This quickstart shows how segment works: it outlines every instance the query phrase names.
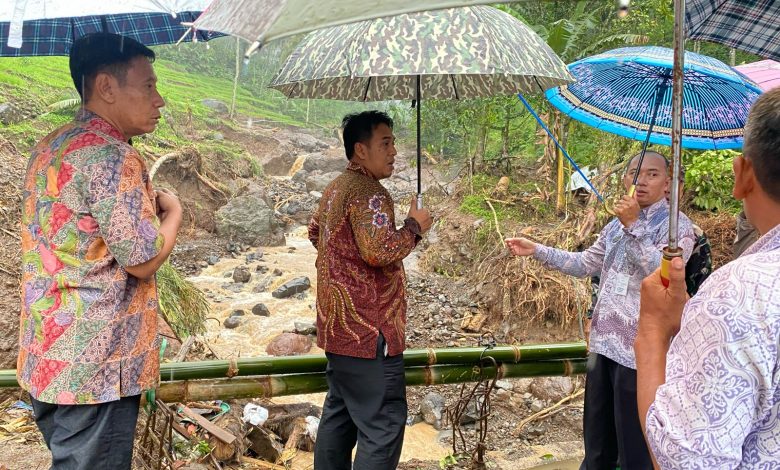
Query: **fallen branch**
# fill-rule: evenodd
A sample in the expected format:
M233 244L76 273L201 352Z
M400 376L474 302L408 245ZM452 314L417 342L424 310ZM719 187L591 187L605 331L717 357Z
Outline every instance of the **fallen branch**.
M173 152L162 156L155 161L149 171L149 178L153 181L155 176L159 169L165 162L170 160L174 160L179 157L180 153L178 152Z
M499 237L499 243L503 244L504 237L503 236L500 230L499 223L497 216L497 214L493 206L488 198L485 198L485 202L487 203L491 210L494 218L496 229L496 231Z
M179 350L174 358L172 362L183 362L185 358L187 353L194 343L195 341L195 336L190 334L181 346Z
M2 266L0 266L0 272L2 272L14 277L18 276L18 273L11 272L11 271L7 269Z
M0 230L1 230L8 235L16 239L20 239L19 234L14 233L4 228L0 228Z
M257 468L271 470L288 470L284 465L279 465L246 456L241 456L241 462L248 464L253 465Z
M538 412L526 418L520 423L515 431L519 434L522 429L528 424L536 420L550 415L555 413L560 406L584 394L584 388L583 388L568 396L553 405Z

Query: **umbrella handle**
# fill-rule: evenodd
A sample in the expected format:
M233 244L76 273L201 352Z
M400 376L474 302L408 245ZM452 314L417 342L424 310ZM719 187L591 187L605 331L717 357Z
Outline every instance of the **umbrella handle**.
M423 207L423 195L419 193L417 194L416 205L418 210L421 210Z
M636 184L632 184L628 190L627 194L628 194L629 197L634 197L636 190Z
M669 273L671 265L672 260L677 257L682 257L684 251L680 248L673 249L668 247L664 247L663 251L660 269L660 275L663 286L668 288L670 284L670 278Z

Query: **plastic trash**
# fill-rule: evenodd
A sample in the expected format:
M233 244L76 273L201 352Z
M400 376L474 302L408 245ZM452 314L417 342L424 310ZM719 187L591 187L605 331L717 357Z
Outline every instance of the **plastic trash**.
M313 441L316 441L316 439L318 428L320 422L319 418L312 416L308 416L305 418L306 424L306 435L310 436Z
M252 403L248 403L244 408L243 413L243 421L251 424L255 426L261 426L268 420L269 412L266 408Z

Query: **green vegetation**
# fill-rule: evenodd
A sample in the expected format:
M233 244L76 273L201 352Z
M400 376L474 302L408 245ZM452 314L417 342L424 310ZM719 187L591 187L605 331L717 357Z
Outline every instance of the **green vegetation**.
M732 151L724 150L722 151L708 151L695 153L690 156L685 177L685 186L688 191L692 191L693 195L692 203L695 207L706 210L725 211L736 213L741 209L741 204L731 196L734 180L734 175L732 169L732 161L739 153Z

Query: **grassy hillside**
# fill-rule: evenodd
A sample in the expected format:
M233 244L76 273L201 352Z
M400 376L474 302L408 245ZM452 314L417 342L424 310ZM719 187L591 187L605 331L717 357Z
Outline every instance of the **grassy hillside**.
M280 93L261 86L250 87L244 71L240 76L236 99L236 120L231 121L203 105L202 100L207 98L219 100L230 106L233 90L233 80L226 78L225 70L198 71L189 69L185 63L160 58L154 65L159 81L158 87L166 102L161 124L150 139L150 145L161 144L166 147L188 143L193 132L211 132L220 126L236 127L256 123L333 128L344 114L353 110L366 108L364 104L321 100L289 100ZM16 107L28 111L33 117L8 126L0 124L0 135L9 139L25 152L47 133L72 118L76 106L56 110L49 107L53 104L78 98L70 77L67 57L31 57L27 58L0 58L0 103L9 102ZM157 49L161 57L166 57L166 47ZM179 127L187 125L186 138Z

